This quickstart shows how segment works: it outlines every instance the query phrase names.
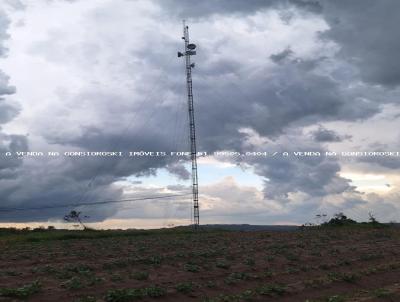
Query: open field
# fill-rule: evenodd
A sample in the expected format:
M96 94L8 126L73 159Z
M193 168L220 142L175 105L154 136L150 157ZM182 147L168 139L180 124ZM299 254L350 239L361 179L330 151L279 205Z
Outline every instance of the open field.
M187 230L141 231L44 231L11 234L7 232L0 234L0 301L28 300L33 301L222 301L400 301L400 228L344 227L342 228L308 229L291 232L260 231L256 232L201 231L195 234Z

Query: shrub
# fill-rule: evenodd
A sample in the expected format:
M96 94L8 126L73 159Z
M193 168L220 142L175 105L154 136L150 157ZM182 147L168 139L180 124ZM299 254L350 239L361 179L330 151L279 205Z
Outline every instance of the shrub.
M146 296L147 295L149 297L160 297L165 295L166 294L166 290L163 288L155 286L151 286L153 287L148 287L144 289L143 290Z
M131 275L133 279L140 280L147 280L149 277L149 273L144 271L140 271L142 272L136 272Z
M128 302L136 299L140 299L145 297L145 296L144 292L140 289L116 289L114 290L109 290L106 295L105 297L105 301L110 302Z
M185 264L184 266L184 270L190 272L199 272L200 268L198 265L187 263L189 264Z
M228 262L221 260L220 260L216 262L216 266L217 268L228 269L230 268L230 264Z
M269 284L271 285L266 285L261 287L257 290L260 295L267 295L271 296L282 295L285 293L286 293L286 286L281 285L277 284Z
M330 226L339 226L352 225L357 224L357 222L349 218L341 212L337 213L336 213L333 218L332 218L327 222L326 222L321 225Z
M70 290L75 290L83 288L84 286L81 281L78 277L72 277L72 278L68 280L61 284L61 286L66 288Z
M187 294L193 291L193 283L191 282L181 282L183 283L178 283L175 288L176 288L177 291L182 293Z
M41 285L39 281L35 281L31 283L18 288L0 288L0 297L21 298L26 298L36 293L40 292L41 288Z

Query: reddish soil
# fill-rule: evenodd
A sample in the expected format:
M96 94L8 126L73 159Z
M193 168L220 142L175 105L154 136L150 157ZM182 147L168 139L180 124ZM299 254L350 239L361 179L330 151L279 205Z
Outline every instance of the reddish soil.
M30 301L172 301L207 301L211 302L230 301L400 301L400 230L388 228L379 229L365 228L337 228L328 230L307 230L292 232L211 232L185 233L172 232L93 239L46 240L35 242L23 240L12 240L0 237L0 301L14 301L22 299ZM112 293L116 289L137 289L138 297L126 292ZM31 288L37 282L36 290Z

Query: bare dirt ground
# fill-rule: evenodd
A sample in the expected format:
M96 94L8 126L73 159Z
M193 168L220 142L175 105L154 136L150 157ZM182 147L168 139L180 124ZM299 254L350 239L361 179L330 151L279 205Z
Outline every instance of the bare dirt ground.
M182 231L119 233L115 237L111 232L105 239L95 233L88 238L77 239L52 231L34 234L18 234L10 236L0 236L0 301L117 301L202 301L206 302L233 301L327 301L331 302L346 301L400 301L400 230L392 228L356 228L313 229L290 232L249 232L201 231L197 233Z

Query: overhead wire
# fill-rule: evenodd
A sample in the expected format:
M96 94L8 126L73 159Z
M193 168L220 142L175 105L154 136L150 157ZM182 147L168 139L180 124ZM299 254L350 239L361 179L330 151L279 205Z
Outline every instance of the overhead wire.
M187 193L183 194L173 194L160 196L146 197L142 197L132 198L117 200L109 200L99 201L80 203L74 203L58 205L52 205L36 207L12 208L0 208L0 213L3 212L25 211L38 210L50 209L65 208L72 207L89 206L106 204L115 203L120 203L136 201L151 200L161 199L168 198L186 196L191 195L191 193Z

